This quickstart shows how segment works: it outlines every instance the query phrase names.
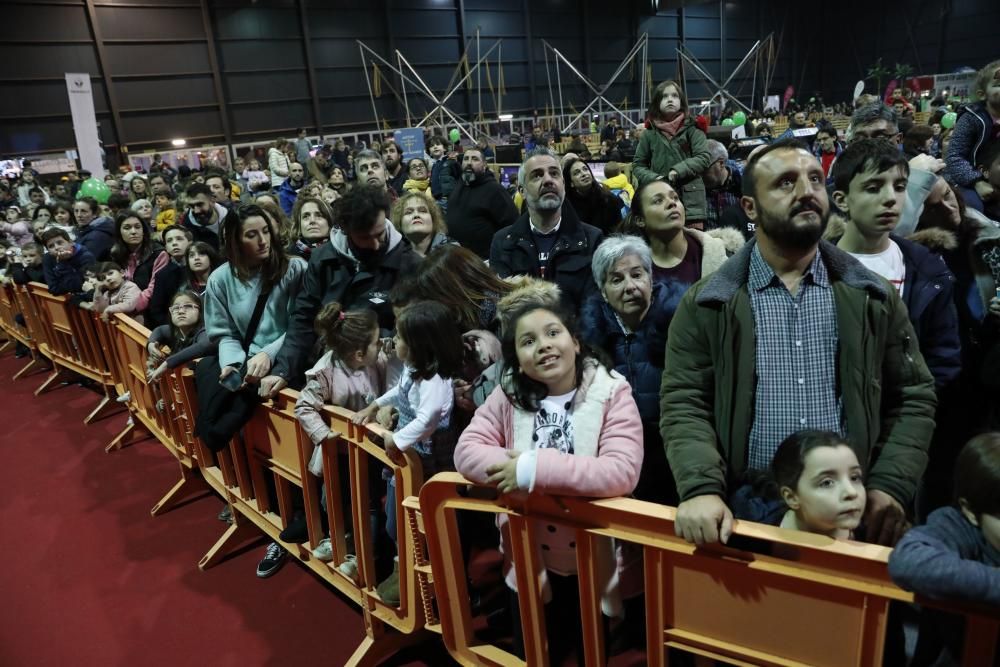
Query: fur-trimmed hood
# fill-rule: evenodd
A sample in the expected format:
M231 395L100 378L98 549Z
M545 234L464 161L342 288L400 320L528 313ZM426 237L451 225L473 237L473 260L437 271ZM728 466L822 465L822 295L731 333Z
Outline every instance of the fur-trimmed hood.
M745 239L739 231L729 228L720 228L706 232L691 228L685 228L685 232L689 237L693 237L702 247L702 255L701 276L704 277L716 272L725 262L728 258L737 252L745 243Z
M528 276L518 275L504 279L510 284L514 285L514 289L500 300L498 304L498 314L501 324L501 331L505 330L509 323L508 314L528 304L537 304L539 308L553 307L561 302L562 295L560 287L553 282Z
M929 250L940 252L955 250L958 246L958 241L957 236L954 232L941 228L927 228L916 232L908 237L908 239L923 246Z

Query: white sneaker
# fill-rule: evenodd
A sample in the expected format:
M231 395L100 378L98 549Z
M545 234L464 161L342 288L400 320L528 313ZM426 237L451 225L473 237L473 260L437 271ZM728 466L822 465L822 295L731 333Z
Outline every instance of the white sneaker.
M358 569L355 556L350 554L346 556L345 561L338 566L337 570L350 579L355 583L358 583Z
M324 538L312 552L313 557L323 562L330 562L333 558L331 538Z
M129 393L128 391L123 394L115 399L116 402L124 404L129 402L131 399L130 391Z

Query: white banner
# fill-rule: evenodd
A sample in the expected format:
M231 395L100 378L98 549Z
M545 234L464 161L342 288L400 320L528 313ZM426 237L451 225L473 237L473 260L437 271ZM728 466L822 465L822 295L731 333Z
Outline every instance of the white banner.
M66 73L65 76L75 136L82 169L90 171L95 178L103 179L104 173L102 154L98 136L98 127L94 106L90 75L86 73Z

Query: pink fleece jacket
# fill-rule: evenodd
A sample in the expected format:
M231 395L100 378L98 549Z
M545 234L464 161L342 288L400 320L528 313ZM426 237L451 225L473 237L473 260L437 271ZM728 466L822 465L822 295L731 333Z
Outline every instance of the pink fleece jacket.
M137 312L143 312L147 308L155 287L156 278L158 273L169 264L170 260L169 255L165 251L161 251L154 260L152 271L149 282L145 289L141 289L139 298L134 310ZM138 255L135 253L131 253L128 259L127 265L124 272L126 279L132 280L138 265Z
M643 460L643 435L642 422L629 385L623 376L587 359L580 388L573 400L574 454L563 453L555 449L538 450L533 493L594 497L615 497L631 493L637 484ZM516 408L498 385L477 412L459 439L455 453L456 470L473 482L485 485L489 466L508 461L506 450L529 451L534 449L532 437L535 413ZM534 528L540 550L538 554L548 569L561 574L576 574L575 533L570 528L535 524ZM617 597L618 580L613 544L609 541L598 555L599 567L605 569L603 609L607 615L616 615L620 609ZM505 580L510 589L516 590L516 579L508 545L502 544L505 560ZM506 515L500 513L498 521L503 542L507 542ZM543 586L549 599L547 572L543 572Z
M141 292L137 285L129 280L125 280L118 289L112 292L103 291L99 294L95 293L94 302L94 310L98 312L119 313L132 314L136 312L136 306L139 300Z
M331 429L321 413L323 405L333 405L359 412L385 391L386 355L380 353L374 366L355 370L350 369L339 360L334 358L332 352L327 352L306 375L307 384L300 392L294 413L314 444L318 444L331 435Z

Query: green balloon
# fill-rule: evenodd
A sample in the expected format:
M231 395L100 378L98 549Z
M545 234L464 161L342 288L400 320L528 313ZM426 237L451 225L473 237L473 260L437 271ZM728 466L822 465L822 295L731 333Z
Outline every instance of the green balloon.
M945 114L942 118L941 123L942 127L951 129L950 128L954 127L958 115L954 112L950 112Z
M722 126L734 126L735 122L733 118L726 118L722 120Z
M742 111L738 111L733 114L732 118L735 125L744 125L746 121L746 114Z
M449 133L449 138L452 143L459 143L461 135L457 128L452 128Z
M84 197L92 197L99 203L106 204L111 193L109 188L103 180L92 177L84 181L81 185L77 195L77 199Z

